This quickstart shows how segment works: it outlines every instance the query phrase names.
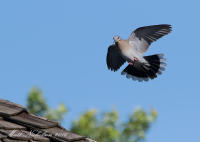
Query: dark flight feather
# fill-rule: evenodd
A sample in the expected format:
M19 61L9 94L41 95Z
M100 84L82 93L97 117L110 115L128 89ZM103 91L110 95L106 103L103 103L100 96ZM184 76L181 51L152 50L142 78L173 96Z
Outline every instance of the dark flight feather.
M112 44L114 45L110 45L108 49L107 56L106 60L108 69L113 70L111 71L116 71L123 65L125 61L121 55L120 49L119 48L117 44Z
M134 32L136 37L137 37L141 40L142 37L145 41L147 41L149 45L153 42L162 37L165 35L166 35L171 32L171 25L166 24L162 24L160 25L156 25L141 27L135 30Z

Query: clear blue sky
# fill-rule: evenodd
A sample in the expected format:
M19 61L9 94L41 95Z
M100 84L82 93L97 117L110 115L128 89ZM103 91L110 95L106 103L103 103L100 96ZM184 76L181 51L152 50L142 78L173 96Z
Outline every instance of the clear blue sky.
M71 120L77 118L80 113L89 108L95 108L101 111L109 111L115 106L120 112L121 119L125 119L133 110L136 106L140 106L147 110L151 107L156 108L159 114L158 119L149 132L147 138L147 142L166 142L175 141L179 142L200 141L199 129L200 127L200 87L199 83L200 77L200 65L199 67L200 54L199 35L200 31L199 8L200 2L197 0L169 0L165 1L157 0L120 0L103 0L99 1L89 0L58 1L44 0L36 0L32 1L22 0L8 0L0 2L0 97L20 104L25 105L27 94L33 86L37 86L41 88L51 107L56 107L60 102L64 102L69 109L69 113L65 118L64 126L68 126ZM165 24L172 24L173 28L173 32L152 45L147 55L157 53L165 53L168 65L166 70L163 75L156 79L145 83L140 83L129 80L119 74L124 67L119 71L115 73L108 70L106 64L106 59L107 47L114 42L112 38L116 34L126 39L134 29L141 26L155 24Z

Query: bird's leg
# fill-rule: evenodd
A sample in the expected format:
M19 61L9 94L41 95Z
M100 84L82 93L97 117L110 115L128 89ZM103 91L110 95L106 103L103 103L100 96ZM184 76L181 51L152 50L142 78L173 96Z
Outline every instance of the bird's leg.
M137 58L135 57L133 58L134 62L137 61ZM133 65L133 62L129 62L129 65Z
M133 65L133 63L131 62L129 62L129 65Z

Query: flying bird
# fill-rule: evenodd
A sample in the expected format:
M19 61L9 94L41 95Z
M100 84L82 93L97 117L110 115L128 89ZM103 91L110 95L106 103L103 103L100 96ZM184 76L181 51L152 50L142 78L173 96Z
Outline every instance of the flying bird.
M164 58L164 54L156 54L148 56L143 56L143 55L149 48L152 42L153 42L164 36L171 32L171 25L165 24L162 24L158 25L154 25L142 27L138 28L132 32L130 36L127 40L123 40L120 36L114 36L113 38L115 43L109 46L108 49L107 56L106 60L108 69L115 72L116 71L126 62L128 62L129 63L127 67L121 72L122 75L126 75L127 78L131 78L134 80L138 80L139 82L144 81L148 81L149 79L153 79L155 78L165 70L166 63L166 59Z

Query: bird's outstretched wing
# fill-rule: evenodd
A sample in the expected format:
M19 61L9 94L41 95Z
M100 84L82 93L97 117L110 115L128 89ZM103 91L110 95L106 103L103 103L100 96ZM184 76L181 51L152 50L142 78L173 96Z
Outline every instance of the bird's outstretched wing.
M118 48L117 44L112 44L114 45L110 45L108 49L107 55L107 59L106 60L108 69L113 70L111 71L116 71L123 65L125 61L121 55L120 49Z
M137 50L138 52L142 53L146 52L149 47L150 44L160 38L169 33L170 33L171 29L171 25L166 24L162 24L160 25L155 25L142 27L138 28L134 31L131 34L129 38L129 42L131 46Z

